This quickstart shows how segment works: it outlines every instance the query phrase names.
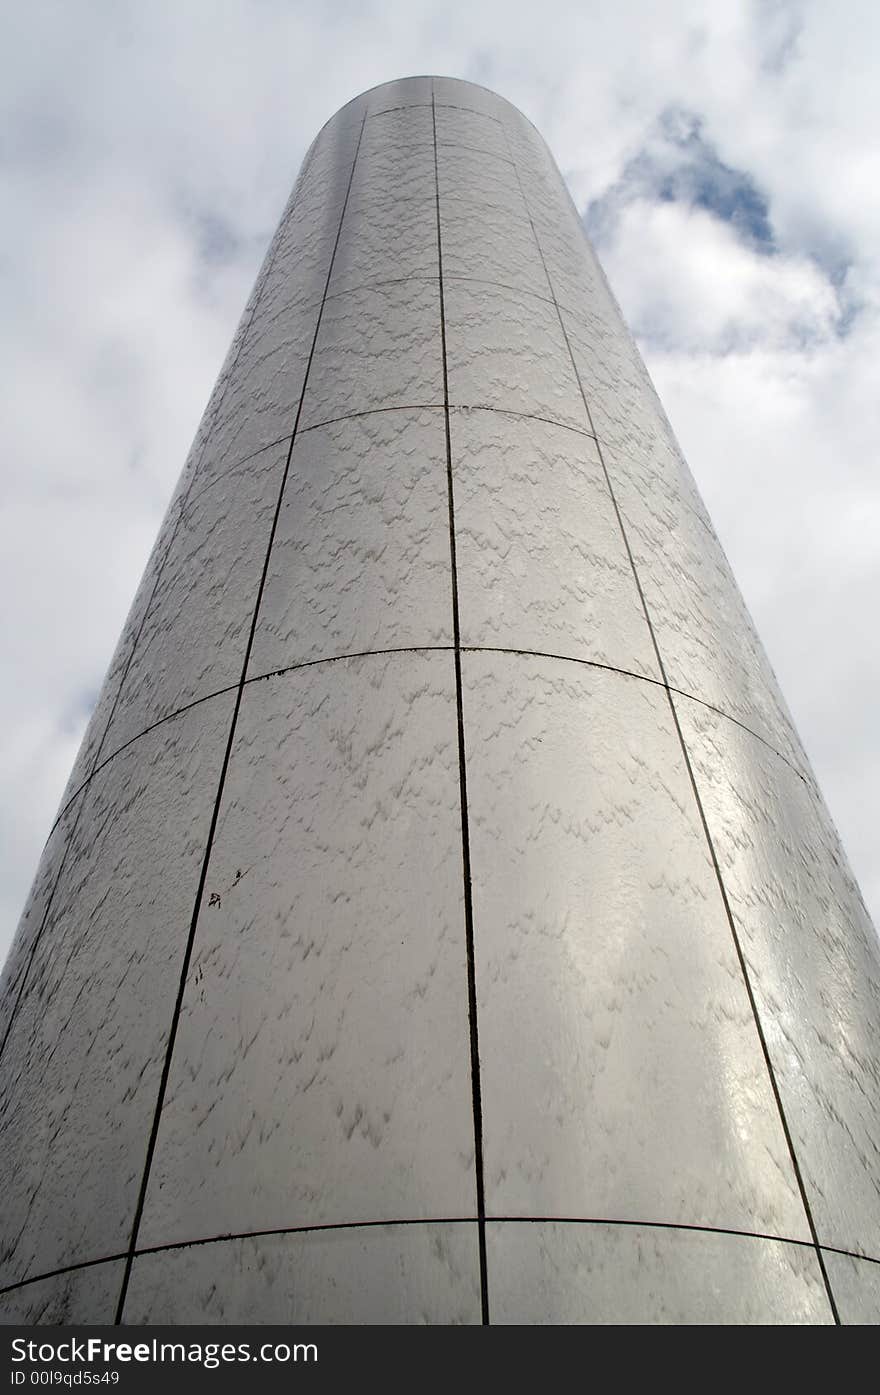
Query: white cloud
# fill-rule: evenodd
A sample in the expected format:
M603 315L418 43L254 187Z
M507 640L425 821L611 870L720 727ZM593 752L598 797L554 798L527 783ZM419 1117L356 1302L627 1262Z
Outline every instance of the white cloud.
M845 21L829 4L686 0L674 9L628 0L513 7L499 3L288 4L283 0L79 4L36 0L6 9L0 41L0 169L3 178L4 406L5 489L0 590L7 670L0 703L2 921L11 930L72 761L87 701L100 682L164 508L261 257L306 145L331 112L361 89L408 72L446 71L496 87L534 119L554 150L580 206L623 190L602 256L714 516L876 915L880 907L872 831L880 819L880 746L875 729L878 488L873 477L880 426L877 403L880 171L874 131L880 12L867 3L850 3ZM661 124L671 110L690 113L716 166L743 174L763 200L774 243L773 255L699 203L626 186L627 171L644 151L673 172L682 164Z
M835 290L818 266L802 256L768 256L743 243L731 226L706 211L672 202L650 203L640 197L629 203L618 220L614 242L604 259L606 271L623 296L631 327L650 341L658 341L688 352L728 353L752 349L763 351L797 346L802 353L833 336L842 314Z

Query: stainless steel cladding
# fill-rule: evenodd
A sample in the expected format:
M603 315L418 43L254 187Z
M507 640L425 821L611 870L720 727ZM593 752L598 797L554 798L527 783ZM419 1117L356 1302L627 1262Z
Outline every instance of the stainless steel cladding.
M2 1315L23 1322L854 1322L880 1319L880 952L784 703L697 491L546 146L505 100L469 83L424 77L383 85L343 107L311 146L207 410L89 727L7 966L2 1024Z

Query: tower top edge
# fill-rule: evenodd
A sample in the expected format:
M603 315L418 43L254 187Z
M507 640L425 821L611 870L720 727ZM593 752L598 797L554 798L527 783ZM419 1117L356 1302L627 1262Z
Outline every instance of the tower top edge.
M385 88L389 88L410 82L432 82L436 81L449 82L487 94L492 98L507 107L523 121L537 131L532 121L509 99L497 91L482 84L450 74L432 73L408 73L373 85L357 93L334 112L325 124L326 126L350 106L362 101Z
M462 78L453 74L435 73L406 73L373 85L356 94L351 100L358 100L379 90L383 87L392 86L405 82L422 81L440 81L453 82L485 92L494 97L505 102L509 105L514 105L500 93L493 89L469 79Z

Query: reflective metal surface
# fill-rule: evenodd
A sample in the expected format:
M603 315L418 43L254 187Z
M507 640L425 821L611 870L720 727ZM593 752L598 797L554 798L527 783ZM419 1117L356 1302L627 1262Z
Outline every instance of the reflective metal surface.
M7 1041L0 1084L0 1171L4 1179L4 1203L0 1217L0 1286L67 1265L118 1254L128 1243L178 984L189 924L232 707L232 697L221 695L156 728L109 762L86 787L44 930L36 946Z
M494 1323L605 1324L830 1324L833 1320L815 1252L810 1248L746 1236L632 1226L489 1223L488 1246Z
M659 679L660 674L649 632L594 440L544 421L470 409L457 409L450 415L462 642L466 645L530 650L600 663Z
M775 1078L787 1113L820 1242L880 1257L880 1016L880 959L876 936L830 820L819 797L792 768L748 732L687 698L675 699L767 1038Z
M484 406L547 419L588 432L589 424L574 372L566 352L563 334L555 308L547 302L498 286L451 281L445 291L447 358L450 401L457 406Z
M11 1325L82 1325L106 1322L113 1310L123 1273L124 1262L117 1260L72 1270L66 1273L39 1280L0 1294L0 1323Z
M826 1251L824 1258L829 1271L843 1322L856 1325L880 1325L880 1263Z
M298 434L279 515L248 672L257 675L295 664L365 651L453 643L447 473L443 410L404 410L350 418Z
M112 753L107 741L108 727L113 717L138 644L142 628L163 572L165 563L181 522L183 500L186 490L178 488L170 504L113 656L61 801L60 810L64 811L95 770ZM26 916L32 903L32 899L26 908Z
M126 1313L132 1323L285 1323L479 1324L480 1320L480 1280L476 1224L427 1224L344 1229L239 1240L142 1256L134 1261Z
M208 405L90 723L4 974L0 1019L1 1317L27 1322L212 1322L876 1322L880 1239L880 951L789 716L696 488L550 154L533 126L501 97L457 79L414 77L370 90L338 111L311 145Z
M48 838L31 891L14 940L4 966L0 983L0 1042L5 1041L41 934L56 891L70 841L70 833L77 819L83 795L81 791L71 799L62 810Z
M265 450L194 496L186 503L141 628L106 736L105 753L114 752L159 720L206 696L238 683L251 625L254 596L264 564L266 539L272 522L289 447L286 442Z
M578 665L506 655L464 656L469 805L476 879L474 896L487 1207L490 1215L582 1216L730 1227L809 1239L804 1213L665 693L660 687Z
M414 280L363 287L327 300L316 340L313 368L304 397L301 426L305 428L354 413L442 403L443 395L439 289L436 281Z
M207 882L208 896L196 937L141 1229L141 1241L150 1245L226 1233L233 1215L237 1232L323 1223L473 1214L475 1205L453 659L443 654L375 656L306 668L248 686L238 723Z

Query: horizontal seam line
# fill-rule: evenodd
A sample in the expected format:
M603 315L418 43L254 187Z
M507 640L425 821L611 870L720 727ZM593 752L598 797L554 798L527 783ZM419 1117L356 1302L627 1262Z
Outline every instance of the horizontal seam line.
M159 727L185 714L194 708L213 699L233 691L239 686L236 682L196 698L170 713L166 713L150 725L131 737L118 748L112 751L100 764L95 767L84 782L78 788L60 811L50 831L49 838L63 816L92 780L110 763L136 742L149 735Z
M435 104L431 102L414 102L412 103L402 103L389 108L384 108L368 113L366 118L368 122L376 117L398 111L426 108L431 109ZM439 102L435 106L440 109L459 111L501 124L501 119L490 114L456 104ZM357 96L350 101L358 101ZM340 111L345 109L340 107Z
M237 459L200 487L192 491L180 505L181 515L185 515L194 503L217 484L243 466L268 451L289 441L292 435L288 433L261 446ZM428 407L443 407L443 403L422 403L365 410L361 412L349 413L297 429L297 435L334 422L382 411L413 410ZM474 409L499 411L504 414L549 422L595 439L594 433L564 422L530 413L518 413L511 409L496 408L485 404L458 404L450 403L450 407L470 407ZM379 289L387 285L396 285L411 281L439 281L439 277L426 274L417 276L396 278L359 285L328 295L327 299L334 299L363 290ZM448 279L486 285L528 296L549 305L554 303L536 293L484 278L452 274ZM693 514L707 528L711 527L697 514ZM302 309L311 309L310 305L303 305ZM169 509L177 502L172 499ZM199 477L197 469L193 482Z
M298 428L296 436L339 422L385 412L429 410L443 410L443 402L423 402L386 406L347 413ZM586 429L561 420L480 403L449 403L451 410L491 411L521 419L530 419L544 422L595 440L595 436ZM245 456L223 470L188 498L185 508L181 506L181 517L185 515L193 503L223 480L257 457L276 447L288 442L291 438L289 434L270 442Z
M613 665L575 656L508 646L470 645L461 644L461 652L509 654L576 664L602 671L617 673L671 691L692 701L736 725L763 744L810 787L805 777L791 761L761 736L729 713L686 691L664 684L661 679ZM234 690L239 685L231 684L199 697L173 712L165 714L111 753L91 773L60 810L47 835L46 845L64 816L98 773L126 749L164 724L184 715L195 707ZM299 670L350 659L408 653L452 652L454 645L409 645L331 655L304 661L254 675L245 679L244 686ZM377 411L414 410L410 408L385 408ZM468 410L500 410L496 409L469 408Z
M418 282L422 283L439 282L440 277L427 271L406 276L384 278L380 280L360 283L328 294L327 300L339 299L351 294L356 294L364 290L381 289L387 286ZM444 281L462 282L501 289L516 296L522 295L552 307L554 302L536 292L489 278L460 273L444 273Z
M364 290L379 289L387 285L398 285L413 281L424 282L439 281L439 276L428 272L362 283L356 286L328 293L327 299L332 300ZM553 302L550 298L524 288L498 282L493 279L450 273L447 279L454 281L467 281L494 287L555 307ZM574 309L559 302L559 307L584 330L589 331L589 326Z
M383 413L432 410L439 411L443 409L443 403L425 403L404 404L380 407L347 413L339 416L322 420L298 429L298 435L303 435L309 432L346 421Z
M387 146L369 143L365 147L365 158L369 158L385 151L395 154L406 151L414 152L421 151L432 153L432 142L428 139L413 137L396 142L389 142ZM479 155L500 163L513 166L513 161L496 150L487 149L451 138L437 140L438 149L460 150ZM356 179L353 189L363 187L366 182L365 176L361 176L360 181ZM403 110L409 108L400 108L395 110Z
M212 1235L142 1247L134 1251L135 1258L170 1251L243 1240L354 1229L372 1229L389 1226L406 1227L441 1225L479 1225L475 1215L404 1218L388 1218L358 1221L318 1223ZM718 1234L814 1249L813 1241L740 1229L681 1222L670 1222L602 1217L493 1215L486 1213L486 1224L544 1224L598 1226L673 1230L701 1234ZM129 1252L123 1251L46 1271L1 1287L0 1294L11 1293L35 1283L99 1265L123 1261ZM880 1264L880 1258L829 1245L820 1244L821 1250L874 1264Z
M477 411L492 412L522 420L534 420L575 433L591 440L597 439L592 433L585 429L557 419L542 416L532 413L519 412L513 409L496 407L485 403L459 403L449 402L449 411ZM302 435L308 432L340 422L385 412L429 410L445 410L445 403L427 403L405 404L366 409L319 421L298 429L297 435Z
M58 814L47 838L47 842L64 815L96 775L129 747L161 726L187 713L195 707L236 690L240 684L232 683L195 699L182 707L164 715L113 751L91 773L83 784L77 789ZM340 655L331 655L304 661L275 670L270 670L245 679L243 686L298 670L349 659L403 653L444 652L452 649L452 645L427 645L423 646L401 646L378 650L348 652Z

